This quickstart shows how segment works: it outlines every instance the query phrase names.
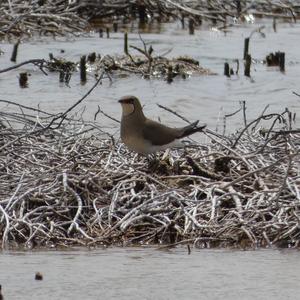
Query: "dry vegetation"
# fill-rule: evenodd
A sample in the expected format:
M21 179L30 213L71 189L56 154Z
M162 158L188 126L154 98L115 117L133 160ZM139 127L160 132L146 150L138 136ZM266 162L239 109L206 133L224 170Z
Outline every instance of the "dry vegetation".
M251 123L247 122L244 108L244 128L231 135L219 134L208 129L204 132L205 142L189 144L185 149L171 150L151 160L128 151L124 145L107 133L94 122L87 122L79 115L70 116L71 112L88 94L63 113L57 115L3 100L8 106L0 113L0 248L67 247L73 245L95 246L104 245L161 244L169 245L192 244L196 247L299 247L300 229L300 130L292 128L294 116L288 111L278 114L263 114ZM220 24L220 28L237 24L235 18L242 22L245 16L250 13L297 20L300 7L295 1L193 1L124 1L85 1L68 3L62 0L50 1L44 0L34 1L6 0L0 3L0 38L31 36L37 33L44 35L61 35L83 32L91 18L109 18L125 23L130 19L146 17L145 21L164 19L189 19L199 26L204 19ZM4 73L27 64L33 64L45 73L53 71L59 72L60 80L68 84L73 72L86 70L86 62L97 79L93 89L105 76L132 73L148 78L158 77L170 82L177 76L185 77L191 74L212 74L209 70L202 68L194 59L187 57L167 58L154 55L152 46L147 46L141 38L144 47L129 46L139 52L139 56L130 55L124 38L124 56L101 56L94 53L78 62L65 61L52 56L49 60L34 59L0 70Z
M72 1L66 0L33 0L29 1L17 0L2 0L0 6L0 38L22 37L30 37L36 34L53 36L69 34L77 34L88 29L88 23L93 20L105 22L107 27L112 27L112 23L127 24L136 19L143 23L157 21L159 22L164 21L181 20L184 24L184 19L188 19L196 25L200 25L205 20L220 24L221 27L226 26L233 26L248 19L251 15L286 19L294 22L299 17L300 7L299 2L294 0L274 1L261 1L241 0L233 1L203 0L199 1L173 0L138 0L130 1L120 0L116 1L110 0L93 1L85 0Z
M287 111L281 114L262 115L232 136L224 136L208 130L204 134L206 138L206 143L197 143L184 149L174 150L150 162L145 158L128 151L121 143L105 133L94 123L86 123L79 117L67 118L66 114L56 116L26 107L18 106L21 112L1 112L0 143L0 236L2 248L23 246L28 247L66 247L72 245L96 246L100 245L165 244L190 243L197 247L269 247L273 246L298 247L300 233L300 176L299 172L300 156L300 130L291 130L292 114ZM9 106L16 107L12 102Z

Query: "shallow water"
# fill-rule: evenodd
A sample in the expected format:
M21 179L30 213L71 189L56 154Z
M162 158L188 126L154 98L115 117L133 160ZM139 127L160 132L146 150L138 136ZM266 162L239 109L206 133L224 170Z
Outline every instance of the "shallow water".
M300 69L299 43L300 24L278 23L276 33L272 30L272 20L258 20L256 24L240 25L229 29L226 34L209 26L197 31L192 37L176 23L162 25L161 33L145 33L141 35L147 44L152 44L156 54L163 54L169 50L168 57L175 57L179 55L188 55L200 61L201 65L217 73L217 76L194 76L186 80L176 79L171 85L161 80L146 80L133 76L125 78L114 78L112 83L105 79L77 109L85 107L84 118L92 121L98 105L107 113L115 118L120 119L121 109L117 101L122 95L133 94L139 97L145 105L146 114L150 117L156 119L160 117L161 121L173 125L181 125L183 121L169 113L157 107L156 103L162 104L193 120L198 119L212 129L218 127L222 131L222 115L236 111L240 106L240 101L246 101L248 120L258 117L266 105L270 105L266 113L281 112L287 107L294 112L299 112L300 100L292 91L300 93L299 85ZM58 83L58 74L50 72L47 77L34 67L27 65L16 70L0 75L0 98L17 102L22 104L41 108L50 112L61 112L68 108L90 89L94 82L94 78L89 78L87 84L83 86L79 83L79 74L74 75L70 82L70 87ZM21 44L19 50L18 63L32 58L47 58L50 52L56 56L78 61L81 55L90 53L94 51L102 55L109 54L121 54L123 50L123 33L111 33L111 39L99 38L97 33L90 33L88 37L52 40L43 38ZM250 41L250 52L257 63L253 64L250 79L244 76L242 62L244 38L261 25L265 25L265 38L255 32ZM261 63L267 54L278 50L286 52L286 72L282 73L276 68L268 68ZM240 60L239 76L234 76L229 79L223 75L224 62L228 61L235 71L236 68L235 58ZM0 48L5 51L5 55L0 56L0 67L4 68L12 64L9 60L12 48L11 44L1 43ZM30 71L29 88L25 89L19 88L17 78L20 71ZM118 136L118 124L102 115L98 115L97 120L101 125L110 127ZM243 124L242 114L240 113L227 121L227 128L234 130ZM129 44L143 47L136 31L129 34ZM0 102L0 109L5 109L7 105ZM295 126L299 126L299 115ZM61 48L66 52L61 54Z
M28 299L32 300L55 299L165 299L250 299L296 299L300 291L299 280L300 252L295 250L278 251L274 250L243 251L221 250L193 250L190 256L185 248L179 248L168 251L159 251L152 248L148 249L132 248L114 248L103 250L86 250L68 251L10 252L0 255L0 281L6 299ZM44 276L43 281L34 281L34 275L39 270Z

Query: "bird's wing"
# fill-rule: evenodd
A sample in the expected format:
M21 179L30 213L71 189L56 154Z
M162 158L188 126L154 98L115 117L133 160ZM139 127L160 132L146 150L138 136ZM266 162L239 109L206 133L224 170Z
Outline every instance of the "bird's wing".
M203 130L206 126L206 124L205 124L201 126L197 126L199 121L196 121L180 129L183 131L181 131L182 133L180 137L181 138L185 137L197 132L203 131Z
M171 128L157 122L147 119L145 122L144 127L142 131L143 137L151 142L152 145L162 146L163 145L168 144L172 142L177 138L179 138L182 133L182 128L176 129L178 128Z

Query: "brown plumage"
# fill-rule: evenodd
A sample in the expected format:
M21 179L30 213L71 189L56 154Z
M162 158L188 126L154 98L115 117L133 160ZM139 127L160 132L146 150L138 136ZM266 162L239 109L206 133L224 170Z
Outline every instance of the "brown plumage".
M196 132L202 131L206 126L197 127L198 121L196 121L189 125L178 128L174 128L166 126L158 122L148 119L144 114L139 100L134 96L125 96L119 100L122 106L123 114L122 112L121 127L121 139L128 148L142 154L148 154L176 146L182 146L179 140Z

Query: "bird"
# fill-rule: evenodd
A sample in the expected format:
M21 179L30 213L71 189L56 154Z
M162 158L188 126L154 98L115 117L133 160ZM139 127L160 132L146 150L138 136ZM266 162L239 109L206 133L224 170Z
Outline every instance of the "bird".
M144 115L142 106L138 98L134 96L124 96L119 101L122 107L121 129L120 132L122 142L131 150L140 154L146 155L153 154L159 151L174 147L182 147L183 145L181 139L197 132L201 132L207 126L197 126L199 121L196 121L186 126L177 128L169 127L153 120L149 119Z

